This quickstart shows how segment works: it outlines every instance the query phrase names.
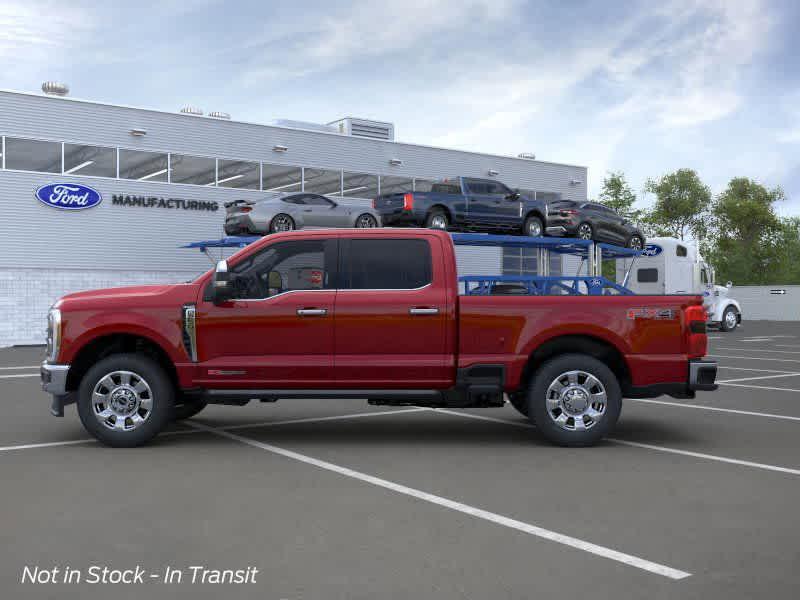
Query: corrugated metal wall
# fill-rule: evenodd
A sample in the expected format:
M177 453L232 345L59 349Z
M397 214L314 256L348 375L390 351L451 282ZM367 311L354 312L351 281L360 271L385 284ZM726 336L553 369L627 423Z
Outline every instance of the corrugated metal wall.
M731 289L730 296L741 303L743 321L759 320L795 321L800 320L800 285L775 285L771 286L735 286Z

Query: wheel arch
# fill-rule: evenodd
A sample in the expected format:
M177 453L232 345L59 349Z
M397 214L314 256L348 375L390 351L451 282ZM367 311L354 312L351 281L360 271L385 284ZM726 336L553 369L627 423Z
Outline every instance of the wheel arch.
M522 370L519 383L519 390L527 389L536 371L540 365L550 359L563 354L584 354L594 357L606 364L616 376L623 391L629 387L631 383L630 370L624 355L617 346L607 340L595 336L582 334L569 334L551 337L536 347L530 354Z
M114 354L127 353L137 353L147 356L156 362L165 370L176 390L179 386L179 380L177 370L171 357L164 347L152 337L141 333L125 332L117 332L100 334L85 342L71 360L66 385L68 392L77 390L81 380L88 370L100 360Z

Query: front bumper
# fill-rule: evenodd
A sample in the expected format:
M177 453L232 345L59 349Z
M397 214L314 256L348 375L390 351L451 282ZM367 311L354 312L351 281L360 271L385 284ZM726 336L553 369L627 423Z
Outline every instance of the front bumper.
M64 417L64 406L75 402L74 395L67 391L67 376L71 365L65 365L51 364L45 361L41 364L40 373L42 388L44 391L52 395L51 412L54 416Z

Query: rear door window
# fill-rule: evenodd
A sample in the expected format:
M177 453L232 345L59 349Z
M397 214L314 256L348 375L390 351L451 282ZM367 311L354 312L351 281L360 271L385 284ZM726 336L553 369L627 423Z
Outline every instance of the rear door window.
M345 254L346 264L342 272L340 289L374 289L388 290L417 289L432 283L432 266L430 246L427 240L419 239L349 239L349 249Z

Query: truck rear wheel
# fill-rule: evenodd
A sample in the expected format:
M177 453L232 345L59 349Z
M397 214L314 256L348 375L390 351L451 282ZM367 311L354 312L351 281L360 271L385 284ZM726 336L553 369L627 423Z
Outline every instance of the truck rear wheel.
M93 365L82 379L78 389L77 407L80 419L85 428L101 442L111 447L134 447L146 443L159 433L169 422L173 413L174 390L169 377L155 361L141 354L114 354Z
M433 208L428 214L426 218L425 225L426 228L430 228L443 230L447 230L450 224L448 215L445 210L438 208Z
M528 396L528 414L537 427L548 440L558 445L572 447L592 446L611 432L619 417L621 409L621 391L616 375L602 362L585 354L564 354L549 360L540 367L532 380Z

